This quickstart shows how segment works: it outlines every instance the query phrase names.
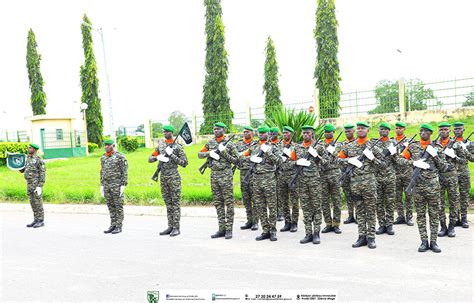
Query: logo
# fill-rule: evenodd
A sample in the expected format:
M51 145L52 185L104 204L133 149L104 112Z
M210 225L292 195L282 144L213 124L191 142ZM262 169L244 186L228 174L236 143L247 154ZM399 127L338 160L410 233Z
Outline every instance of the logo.
M157 303L159 300L159 291L147 291L147 299L149 303Z

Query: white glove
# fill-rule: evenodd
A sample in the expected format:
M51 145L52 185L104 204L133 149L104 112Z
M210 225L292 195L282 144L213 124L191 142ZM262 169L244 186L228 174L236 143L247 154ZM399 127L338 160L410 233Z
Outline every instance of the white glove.
M283 162L286 162L288 159L288 157L286 157L282 155L280 156Z
M348 163L349 163L357 167L357 168L361 168L363 165L363 164L359 159L358 161L357 157L352 157L348 159Z
M303 159L298 159L296 162L297 165L299 166L303 166L307 167L311 165L311 162L309 160L302 158Z
M375 157L372 151L366 148L363 152L363 153L367 158L367 160L368 158L371 162Z
M288 148L284 148L283 151L283 153L289 157L291 156L291 150Z
M316 158L316 157L320 157L319 156L316 150L311 146L310 146L308 150L308 153L312 155L312 156Z
M423 161L426 161L423 159L419 159L421 160L417 160L413 162L413 165L416 167L423 169L427 169L431 166L427 163Z
M390 154L390 155L394 155L395 154L397 150L395 146L392 144L390 144L387 149L389 150Z
M213 150L211 150L209 154L210 157L216 160L219 160L220 158L220 156Z
M165 150L166 153L169 157L173 152L173 148L172 148L169 146L167 146Z
M262 144L260 147L261 150L265 153L267 153L271 148L270 146L266 144Z
M455 158L456 157L454 149L450 148L446 148L444 151L444 155L445 154L450 157L453 158Z
M103 186L100 186L100 192L102 197L105 197L104 188Z
M126 186L120 186L120 196L123 196L124 195L125 187Z
M437 151L432 145L428 145L428 148L427 146L426 150L432 157L436 157L437 155Z
M41 196L42 192L42 188L40 187L36 187L34 191L38 196Z
M409 143L407 142L409 141L405 142L402 144L406 147L408 147Z
M162 162L169 162L169 158L164 155L161 154L157 156L157 159Z
M463 142L464 141L461 141L461 145L464 150L468 150L467 149L468 144Z
M333 154L336 149L335 146L331 145L330 144L327 148L327 152L331 155Z
M225 145L222 143L221 142L218 146L218 150L221 152L222 152L226 149L226 145Z
M256 156L251 156L250 159L251 162L256 163L261 163L263 160L263 158Z

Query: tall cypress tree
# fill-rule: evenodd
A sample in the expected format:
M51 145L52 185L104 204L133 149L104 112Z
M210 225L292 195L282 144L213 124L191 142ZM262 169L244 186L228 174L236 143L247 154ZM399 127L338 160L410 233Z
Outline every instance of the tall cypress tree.
M265 51L266 53L266 58L264 68L264 80L263 91L265 95L265 115L266 119L271 119L274 112L280 109L283 105L280 99L280 91L278 81L278 66L276 56L276 52L274 43L270 36L267 39Z
M218 121L222 121L229 127L231 126L233 115L230 105L230 99L228 95L227 81L228 75L228 65L227 52L225 49L225 39L224 26L221 18L222 14L222 8L219 0L204 0L204 4L206 8L206 12L205 16L206 20L205 26L206 34L206 47L205 70L206 68L205 82L203 86L203 105L204 121L200 129L200 134L207 134L212 133L213 124Z
M317 48L317 60L314 75L316 82L316 86L319 90L320 110L320 118L338 117L340 109L339 105L341 90L339 85L340 77L339 63L337 57L339 42L338 44L337 29L338 25L335 14L335 0L317 0L316 25L314 32L314 36L316 40Z
M81 25L83 47L85 60L80 69L80 77L82 92L81 102L88 104L88 108L86 111L87 129L88 141L101 145L103 142L103 119L101 111L101 101L98 94L99 82L97 76L97 67L93 49L92 32L91 34L92 25L88 17L84 13L83 22Z
M46 100L46 94L43 89L44 81L41 73L40 68L41 55L37 51L37 44L34 32L33 32L31 28L28 32L27 43L27 53L26 58L30 91L31 89L31 97L30 97L33 115L37 115L46 114L45 108L47 103Z

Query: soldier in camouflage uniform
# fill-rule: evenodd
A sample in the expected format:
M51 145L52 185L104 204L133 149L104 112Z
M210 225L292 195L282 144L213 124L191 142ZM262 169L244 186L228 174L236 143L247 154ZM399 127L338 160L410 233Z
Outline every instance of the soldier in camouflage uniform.
M447 169L440 172L440 200L439 209L440 223L441 227L438 236L441 237L448 235L448 237L455 237L455 227L458 214L458 209L457 209L459 198L458 176L457 167L468 163L460 143L449 137L450 133L450 124L447 122L442 122L438 124L440 137L437 142L442 147L440 152L443 153L447 164ZM449 212L449 226L446 225L445 202L445 197L447 193Z
M303 138L303 143L295 145L295 149L290 156L297 168L297 188L303 212L303 221L305 225L305 237L299 241L302 244L311 243L320 245L320 231L322 220L320 181L320 172L321 166L327 162L328 158L322 145L317 143L314 137L315 127L308 125L302 126Z
M258 230L258 221L256 207L253 200L252 195L250 180L245 180L245 176L248 174L250 166L250 160L245 157L241 159L239 166L240 174L240 184L242 195L242 200L245 207L246 213L247 221L244 225L240 227L243 230L249 229L254 230ZM253 128L250 126L244 126L243 138L236 142L236 148L239 154L240 155L250 148L250 146L256 144L253 138L254 137Z
M354 208L355 208L354 203L351 199L350 190L350 177L345 177L342 181L342 187L346 201L348 213L348 217L343 223L345 224L356 223ZM346 138L341 144L341 149L349 144L355 140L354 133L355 129L353 124L349 123L344 125L344 130ZM344 167L341 167L341 174L344 170Z
M34 219L32 223L25 225L28 227L38 228L44 226L44 213L42 199L43 186L44 186L46 174L45 172L46 170L45 165L42 159L36 154L39 146L35 144L30 144L28 148L28 154L26 158L26 162L24 168L19 171L24 174L24 177L27 183L27 193L34 215Z
M234 212L233 177L232 164L239 165L239 156L234 143L230 140L226 145L227 139L225 136L225 130L227 126L221 122L214 123L214 137L208 141L198 154L199 159L209 158L211 171L210 179L213 198L213 203L216 208L219 228L217 232L210 236L216 238L225 237L225 239L231 239L233 230Z
M399 163L412 166L420 170L420 175L414 188L412 194L412 198L415 203L417 215L417 223L422 243L418 249L419 252L424 252L430 249L438 254L441 250L437 243L437 229L439 221L439 216L438 212L439 208L439 180L438 178L439 172L447 168L443 158L443 154L439 152L443 146L430 141L430 137L433 132L433 127L429 124L422 124L420 128L420 141L412 143L403 151L402 155L399 159ZM430 244L428 244L428 237L426 223L426 214L427 210L429 215L430 235Z
M262 226L263 232L260 236L256 237L257 241L268 239L275 241L277 240L276 231L277 210L276 187L276 179L275 175L277 166L281 163L281 159L275 146L267 141L270 130L267 126L262 126L258 128L259 138L258 144L251 145L249 150L242 156L249 157L254 166L254 170L251 176L251 183L253 196L257 210L258 217Z
M385 164L381 160L383 156L380 149L369 142L367 136L369 129L369 125L365 122L357 122L357 139L343 147L339 153L339 162L344 166L350 165L354 166L353 174L350 177L350 188L352 200L355 204L357 216L359 237L352 247L356 248L367 245L372 249L376 248L375 237L376 205L377 197L375 171L380 169L384 169Z
M403 198L405 190L409 183L410 182L413 171L412 167L408 165L400 165L395 163L396 177L396 206L398 217L395 219L394 224L405 224L405 223L409 226L413 226L413 202L410 196L405 194L405 206L404 203ZM401 154L408 145L408 140L404 133L407 125L403 122L396 122L395 124L396 138L395 138L398 144L397 149L397 154Z
M292 139L294 129L288 126L284 126L283 131L284 141L280 142L278 147L282 158L282 162L280 166L277 170L277 196L280 201L285 222L285 226L279 230L282 232L287 232L285 231L296 232L297 228L299 213L299 206L297 190L296 188L291 188L289 185L290 180L293 178L295 173L294 164L288 161L294 148L295 144Z
M383 151L383 156L382 161L386 163L386 168L383 170L377 170L375 175L377 182L377 204L376 204L379 227L375 234L379 235L385 233L389 235L394 235L395 233L393 229L394 215L394 207L396 195L396 175L395 170L396 160L398 157L397 151L395 147L396 143L394 139L390 139L388 135L391 129L391 125L383 121L379 126L379 131L380 139L376 145Z
M176 130L170 125L165 125L163 130L165 141L160 141L152 154L148 160L149 164L158 160L159 162L158 166L160 169L160 184L162 196L166 206L167 214L168 228L161 232L160 235L169 235L172 237L176 236L180 234L180 206L181 184L181 178L178 169L178 165L184 167L188 166L188 160L183 148L181 145L173 140L173 132Z
M471 183L469 167L467 160L465 164L459 163L457 164L458 180L460 197L459 198L459 205L458 209L461 217L459 221L459 213L458 218L459 224L455 225L460 225L464 228L469 228L467 217L467 212L469 204L469 196L471 187ZM454 133L458 142L461 146L465 157L468 161L474 162L474 155L468 151L468 144L472 144L469 142L464 142L463 134L464 132L464 123L460 122L454 122Z
M280 131L278 127L271 127L270 130L269 136L270 140L270 143L279 150L279 151L281 155L282 151L280 147L281 143L281 139L280 141L278 137ZM284 220L283 207L282 202L278 194L277 195L277 221L282 221ZM276 176L275 176L277 181L276 184L278 184L279 175L278 168L276 172L275 171ZM278 192L278 188L275 188L276 192Z
M128 184L128 163L125 156L115 150L115 145L113 140L109 139L104 141L105 149L105 154L100 158L101 163L100 180L101 186L100 188L102 197L104 197L106 201L110 214L111 222L110 228L103 232L115 234L122 232L122 225L124 217L123 205L124 203L124 194L125 188Z
M323 193L322 200L322 211L326 226L321 232L325 233L333 231L338 235L342 232L340 228L342 202L340 181L341 175L340 167L337 160L337 155L341 149L341 144L337 142L334 142L334 133L336 128L331 124L326 124L324 127L324 132L325 140L322 144L329 156L329 160L326 164L321 166L321 192Z

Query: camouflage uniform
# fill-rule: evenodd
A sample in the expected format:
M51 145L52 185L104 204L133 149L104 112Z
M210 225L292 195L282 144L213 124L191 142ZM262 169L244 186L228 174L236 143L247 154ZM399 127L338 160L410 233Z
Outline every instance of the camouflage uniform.
M342 199L341 196L341 187L340 183L341 173L337 159L337 155L341 149L341 143L336 142L335 147L336 149L333 154L329 157L329 161L324 165L321 166L321 191L326 196L322 197L322 211L326 225L329 227L339 227L341 218ZM326 149L331 144L332 140L327 140L321 144ZM332 205L333 214L331 214L331 207Z
M169 158L169 162L163 162L160 172L160 184L162 196L167 209L167 213L168 227L180 229L180 207L181 185L181 178L178 169L178 165L185 167L188 165L188 160L183 148L180 144L170 142L160 141L155 150L154 156L165 155ZM165 150L170 145L174 152L168 156Z
M27 183L27 193L34 215L34 221L40 222L44 222L44 213L42 199L42 194L38 195L34 192L37 186L43 188L45 181L46 174L45 172L46 170L44 161L38 156L35 154L33 155L27 155L26 160L25 168L21 171L24 172L24 177Z
M252 193L251 189L250 178L246 182L244 177L248 174L250 166L250 162L248 158L242 158L239 163L240 177L240 184L242 195L242 201L245 207L246 212L247 222L254 224L258 223L256 207L252 198ZM240 154L250 148L250 146L257 143L253 140L247 143L245 143L244 139L240 139L235 144L237 151Z
M467 216L467 212L469 205L469 196L471 187L471 183L469 167L468 161L474 162L474 154L470 153L467 146L463 147L460 141L460 144L462 148L461 150L464 154L465 161L459 162L457 164L458 179L459 189L459 206L460 214L463 218ZM463 139L461 137L458 141Z
M413 219L413 201L411 197L405 194L405 207L403 201L403 193L410 183L413 172L412 166L406 165L401 165L397 162L395 165L396 177L396 206L398 217L401 218L406 219L406 221ZM399 156L408 145L408 141L405 137L397 147L397 153Z
M351 217L355 218L354 214L355 202L351 200L350 187L350 177L347 177L342 180L342 187L346 201L348 212L349 217ZM349 143L354 141L355 140L350 141L346 140L342 142L341 143L340 149L346 147ZM345 172L345 167L341 167L341 173Z
M213 197L213 203L216 209L218 220L219 232L232 231L234 218L234 201L232 164L238 165L239 159L237 150L234 143L231 141L226 145L226 149L220 154L220 159L218 160L212 159L210 180ZM224 135L218 142L216 138L211 138L208 142L198 154L199 159L209 157L210 150L218 151L218 144L227 140Z
M292 141L290 144L285 144L284 142L280 142L278 148L282 158L282 162L278 170L277 187L277 196L280 202L284 218L286 223L297 224L299 215L299 204L297 190L296 188L292 189L289 185L290 180L293 178L296 172L294 168L294 163L291 163L288 159L289 155L293 150L295 145ZM283 153L285 149L288 154Z
M100 180L104 190L104 194L110 214L111 222L111 226L120 227L121 229L124 216L123 206L124 202L124 195L120 196L120 186L127 186L128 182L128 163L124 155L118 152L114 152L109 157L106 153L100 158L101 164Z

